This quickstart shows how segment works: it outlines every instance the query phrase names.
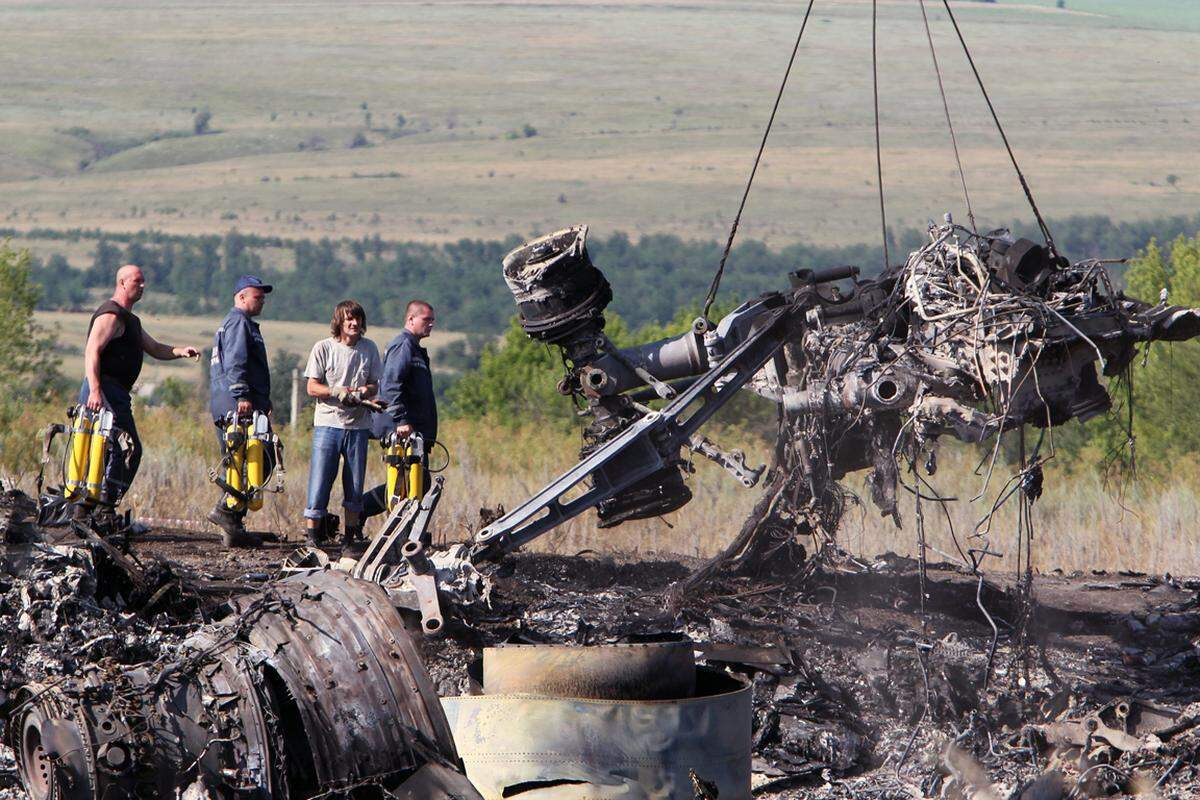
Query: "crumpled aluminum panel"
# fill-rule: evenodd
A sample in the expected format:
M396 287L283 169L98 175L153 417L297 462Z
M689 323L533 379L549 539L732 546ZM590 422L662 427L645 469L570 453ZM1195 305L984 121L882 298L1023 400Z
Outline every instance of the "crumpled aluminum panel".
M746 800L750 799L752 706L751 687L746 681L712 669L699 668L697 696L680 700L628 701L564 698L530 695L486 695L443 698L443 704L471 782L487 800L516 797L540 800L567 798L626 798L630 800L691 800L694 795L689 771L718 786L720 800Z

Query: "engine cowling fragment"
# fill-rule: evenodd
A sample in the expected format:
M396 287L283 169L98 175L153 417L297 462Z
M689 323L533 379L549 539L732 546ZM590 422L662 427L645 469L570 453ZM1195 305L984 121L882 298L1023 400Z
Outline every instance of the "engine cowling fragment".
M400 790L419 774L422 797L478 797L463 776L446 716L402 620L381 586L331 570L288 578L263 592L235 601L229 617L189 638L173 661L126 668L92 664L79 676L53 684L24 686L8 719L9 744L18 755L19 775L34 800L169 797L198 782L211 797L306 797Z
M578 225L538 238L510 252L503 260L504 278L519 308L522 327L528 335L541 341L562 344L571 339L587 333L597 334L604 328L603 311L612 298L611 287L601 272L591 264L586 247L587 225Z

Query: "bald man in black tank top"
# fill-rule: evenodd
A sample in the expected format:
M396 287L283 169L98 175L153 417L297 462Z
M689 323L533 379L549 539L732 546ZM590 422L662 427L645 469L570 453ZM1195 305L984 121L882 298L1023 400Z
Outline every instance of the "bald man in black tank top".
M128 489L139 466L142 450L131 410L131 393L139 375L144 353L162 361L199 356L199 349L189 346L173 346L160 343L143 330L139 319L131 310L144 293L145 280L141 269L133 264L120 267L113 296L99 307L92 317L85 349L85 374L78 401L94 412L106 407L112 411L114 426L131 436L132 449L128 457L110 459L99 503L111 507L116 505Z

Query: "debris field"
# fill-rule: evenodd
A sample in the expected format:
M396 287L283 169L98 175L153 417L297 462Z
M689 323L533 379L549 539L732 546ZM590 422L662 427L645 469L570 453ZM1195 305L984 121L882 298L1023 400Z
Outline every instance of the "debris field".
M702 664L741 673L754 683L753 780L756 797L1065 797L1155 793L1166 798L1200 796L1200 581L1130 574L1042 575L1034 580L1035 607L1026 637L1017 637L1014 619L1020 605L1014 577L990 576L987 582L951 565L927 565L922 614L917 563L893 555L868 564L829 550L818 563L759 563L757 575L723 574L694 593L672 592L698 562L522 553L482 568L492 585L490 604L453 609L442 638L414 639L439 696L469 691L469 665L484 647L507 642L598 644L673 632L691 637ZM191 532L152 531L130 539L128 560L148 583L138 588L103 546L6 543L0 585L0 699L30 683L50 683L97 663L109 669L173 659L181 642L205 626L221 605L271 581L291 545L214 557L216 539ZM12 751L0 754L0 798L22 798Z
M904 264L862 281L853 267L791 273L790 288L744 303L715 325L704 315L682 336L620 351L602 334L611 288L586 255L586 226L567 229L512 251L503 264L527 333L562 350L566 372L559 388L589 415L580 462L510 513L488 518L468 543L427 554L442 481L398 503L358 560L281 543L255 553L214 555L215 543L194 533L82 525L43 530L32 524L33 501L12 491L0 503L4 571L0 581L0 689L5 730L0 792L29 791L33 799L184 797L666 798L771 796L1013 798L1200 794L1200 582L1163 576L1034 574L1030 547L1044 461L1055 456L1049 428L1111 410L1112 400L1098 378L1123 376L1145 345L1200 337L1200 309L1141 303L1115 290L1101 261L1069 262L1054 250L1003 232L978 233L946 219ZM747 489L764 480L760 501L724 553L706 562L521 554L519 548L567 519L595 507L602 527L663 514L687 503L685 447L717 462ZM1011 575L986 570L992 513L972 531L958 565L928 563L921 505L946 502L929 483L941 435L989 446L986 490L1006 431L1017 436L1020 463L992 507L1017 502L1020 561ZM595 686L592 665L656 647L686 656L686 692L663 696L491 691L487 663L503 645L566 645L573 686ZM873 503L899 524L901 488L913 497L920 558L862 562L837 548L846 474L870 468ZM780 430L772 465L755 468L697 433L700 426L744 386L779 403ZM547 651L534 651L520 671L549 672ZM683 722L691 713L710 733L689 738ZM602 733L572 736L589 718ZM529 733L529 749L502 749ZM1026 450L1026 427L1041 430Z

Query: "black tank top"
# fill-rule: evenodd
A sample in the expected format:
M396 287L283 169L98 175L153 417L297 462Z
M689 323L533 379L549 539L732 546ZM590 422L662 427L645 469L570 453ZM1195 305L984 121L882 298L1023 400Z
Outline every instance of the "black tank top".
M123 334L110 340L100 353L99 374L116 382L128 391L132 389L140 373L144 355L141 324L137 316L111 299L102 304L93 315L89 324L89 336L96 319L105 314L115 314L124 327Z

